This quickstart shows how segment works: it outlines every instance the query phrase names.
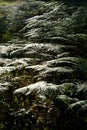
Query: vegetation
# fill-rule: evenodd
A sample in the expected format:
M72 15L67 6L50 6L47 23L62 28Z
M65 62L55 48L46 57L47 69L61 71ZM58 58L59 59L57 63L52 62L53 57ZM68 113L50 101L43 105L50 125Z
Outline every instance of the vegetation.
M79 2L75 0L72 1L68 0L58 1L56 0L42 1L35 0L26 2L21 0L2 0L0 4L0 130L29 130L59 130L78 130L76 129L83 130L81 129L87 130L87 57L87 18L87 3L85 0L79 4Z

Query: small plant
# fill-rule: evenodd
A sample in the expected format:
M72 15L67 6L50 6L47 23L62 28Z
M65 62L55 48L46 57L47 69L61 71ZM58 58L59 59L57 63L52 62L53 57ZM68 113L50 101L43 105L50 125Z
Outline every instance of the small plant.
M80 58L78 61L79 68L83 71L84 79L87 79L87 58Z

